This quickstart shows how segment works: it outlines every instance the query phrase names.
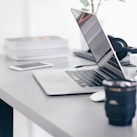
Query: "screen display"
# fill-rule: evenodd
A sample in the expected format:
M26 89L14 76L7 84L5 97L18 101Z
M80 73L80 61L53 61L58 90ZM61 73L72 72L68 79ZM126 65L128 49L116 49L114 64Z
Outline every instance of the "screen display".
M39 62L36 63L26 64L20 65L16 65L16 67L23 68L27 68L40 66L46 65Z

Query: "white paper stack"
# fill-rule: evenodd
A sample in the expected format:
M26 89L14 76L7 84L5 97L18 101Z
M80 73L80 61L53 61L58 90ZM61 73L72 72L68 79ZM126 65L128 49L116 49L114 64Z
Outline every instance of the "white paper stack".
M61 37L55 36L43 36L39 37L27 37L13 38L9 38L5 39L5 47L4 45L5 54L9 57L16 60L24 60L41 59L45 58L62 57L66 57L68 54L68 41L65 39Z

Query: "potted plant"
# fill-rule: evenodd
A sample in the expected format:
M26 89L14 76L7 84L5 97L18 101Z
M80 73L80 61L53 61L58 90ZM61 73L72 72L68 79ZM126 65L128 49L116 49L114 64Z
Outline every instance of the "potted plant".
M82 7L82 10L89 11L91 10L92 13L97 14L100 7L103 1L104 2L109 0L80 0L80 1L84 7L83 9ZM125 2L125 0L119 0L117 1Z

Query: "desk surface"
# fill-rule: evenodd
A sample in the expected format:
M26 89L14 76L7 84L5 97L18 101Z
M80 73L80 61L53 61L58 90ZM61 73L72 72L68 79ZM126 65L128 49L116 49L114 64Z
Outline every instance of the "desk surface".
M3 100L26 116L30 119L36 123L52 135L56 137L114 137L121 137L119 136L128 137L130 136L135 137L137 136L137 117L133 118L133 123L131 126L123 127L118 127L112 126L108 124L108 120L105 115L104 107L104 103L99 103L91 102L89 98L89 94L83 95L79 95L57 96L47 96L36 82L32 76L31 71L18 72L9 69L9 66L15 64L19 64L23 62L16 62L4 56L0 56L0 88L3 90L0 90L0 96ZM75 57L74 59L70 58L50 59L45 61L47 61L54 64L55 68L62 68L73 67L82 64L89 64L90 62L84 59L80 59ZM46 69L51 69L50 67Z

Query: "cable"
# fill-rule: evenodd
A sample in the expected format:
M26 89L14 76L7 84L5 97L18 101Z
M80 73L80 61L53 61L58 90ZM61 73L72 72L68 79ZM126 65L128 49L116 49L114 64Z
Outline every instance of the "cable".
M88 66L95 66L97 64L95 63L96 64L93 64L81 65L74 67L77 68Z

